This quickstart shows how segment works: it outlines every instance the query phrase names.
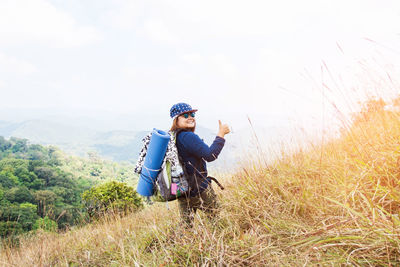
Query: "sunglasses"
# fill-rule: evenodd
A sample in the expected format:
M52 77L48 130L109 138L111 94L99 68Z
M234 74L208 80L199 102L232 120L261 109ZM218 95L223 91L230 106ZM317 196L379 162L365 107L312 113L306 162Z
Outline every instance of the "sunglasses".
M195 116L195 112L189 112L191 113L186 113L182 114L183 117L187 119L188 117L189 119L189 115L190 116L194 118Z

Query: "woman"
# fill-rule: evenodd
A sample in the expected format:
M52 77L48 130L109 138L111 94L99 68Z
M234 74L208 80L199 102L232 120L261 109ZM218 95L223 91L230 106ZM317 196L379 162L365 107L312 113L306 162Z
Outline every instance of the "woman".
M183 220L191 227L195 214L198 208L211 216L213 216L217 207L216 195L211 185L211 179L207 177L207 170L206 161L210 162L216 159L220 153L224 145L225 141L224 136L230 132L228 125L223 124L219 120L219 131L214 141L210 147L202 141L198 135L194 133L196 125L195 115L196 109L185 103L179 103L172 106L170 110L170 115L173 120L171 131L176 133L176 144L179 156L184 168L185 172L188 177L190 191L188 197L178 199L180 212Z

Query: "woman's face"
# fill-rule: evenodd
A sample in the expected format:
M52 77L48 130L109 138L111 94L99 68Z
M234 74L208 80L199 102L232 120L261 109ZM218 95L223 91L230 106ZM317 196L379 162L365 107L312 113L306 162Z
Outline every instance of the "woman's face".
M177 124L179 128L190 129L194 128L196 125L195 117L190 115L195 113L189 112L191 113L185 113L188 114L187 118L185 118L185 114L180 115L178 118Z

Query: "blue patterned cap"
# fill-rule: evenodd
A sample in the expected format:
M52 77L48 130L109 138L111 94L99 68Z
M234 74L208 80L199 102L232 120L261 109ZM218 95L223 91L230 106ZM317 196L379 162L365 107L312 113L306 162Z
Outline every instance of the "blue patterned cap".
M198 110L196 109L192 109L192 108L189 104L183 103L178 103L174 105L173 105L170 110L170 116L171 118L175 118L175 117L180 115L184 113L191 112L195 112Z

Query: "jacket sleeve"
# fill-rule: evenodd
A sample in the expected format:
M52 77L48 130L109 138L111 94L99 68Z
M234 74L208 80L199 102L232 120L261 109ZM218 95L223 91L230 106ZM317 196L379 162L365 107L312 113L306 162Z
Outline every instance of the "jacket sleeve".
M181 143L186 150L197 157L202 158L209 162L213 161L217 158L221 151L225 143L225 139L221 137L217 136L210 147L206 144L200 138L197 134L190 132L182 132L179 136Z

